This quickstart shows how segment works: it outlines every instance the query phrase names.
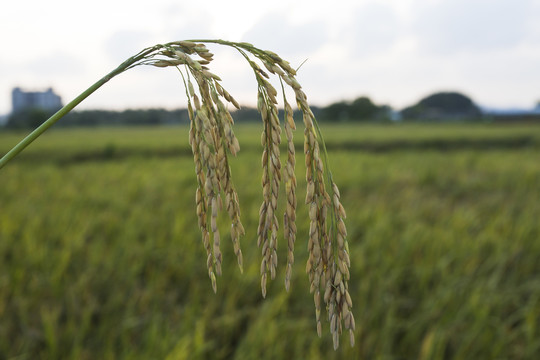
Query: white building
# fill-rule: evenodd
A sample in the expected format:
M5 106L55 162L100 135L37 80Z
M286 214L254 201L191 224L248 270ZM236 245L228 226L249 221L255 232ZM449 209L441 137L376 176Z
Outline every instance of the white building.
M12 112L14 113L31 108L38 108L46 110L55 111L62 107L61 97L54 93L52 87L42 92L35 91L31 92L24 91L17 87L12 90Z

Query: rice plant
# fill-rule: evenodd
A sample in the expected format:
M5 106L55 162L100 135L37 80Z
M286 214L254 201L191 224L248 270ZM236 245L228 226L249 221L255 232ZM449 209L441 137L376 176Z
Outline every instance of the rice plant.
M260 270L262 297L266 296L267 282L276 276L279 221L277 208L280 186L285 188L286 208L283 212L283 231L288 250L285 280L285 289L289 290L293 263L296 232L296 205L295 150L293 140L295 125L292 106L287 99L285 87L290 87L294 93L297 106L302 113L304 126L304 148L307 189L305 200L309 213L308 259L306 269L310 283L310 291L314 297L317 333L321 337L321 296L325 306L335 349L339 346L339 336L345 330L349 330L351 345L354 345L355 320L352 311L352 301L348 290L350 258L344 221L346 214L340 200L340 192L332 177L323 138L306 96L296 78L296 71L289 63L273 52L259 49L251 44L216 40L176 41L147 48L128 59L65 106L19 143L0 160L0 169L33 141L87 97L114 77L137 66L146 65L163 68L174 67L178 70L185 85L190 121L189 143L193 153L197 180L196 199L196 211L203 244L206 251L208 274L213 290L217 292L217 278L222 272L221 238L217 223L218 213L224 209L228 213L231 224L230 233L240 272L244 264L239 238L245 233L241 220L238 196L233 181L229 160L241 149L233 130L233 118L226 104L239 108L239 104L221 84L221 78L209 70L213 55L205 44L209 43L229 46L241 53L253 71L258 85L257 104L263 124L261 143L263 150L261 163L263 199L260 209L257 242L262 254ZM269 82L270 74L279 78L284 111L283 126L278 115L278 90ZM287 162L282 164L280 158L282 125L286 134Z

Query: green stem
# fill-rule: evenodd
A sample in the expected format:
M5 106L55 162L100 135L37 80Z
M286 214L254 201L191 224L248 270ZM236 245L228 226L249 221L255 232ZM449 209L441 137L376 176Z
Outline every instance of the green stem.
M0 159L0 169L2 168L11 160L53 125L89 96L115 76L134 66L136 66L138 62L144 59L154 51L159 48L159 44L157 46L143 50L138 54L128 59L115 69L95 83L59 110L22 140Z

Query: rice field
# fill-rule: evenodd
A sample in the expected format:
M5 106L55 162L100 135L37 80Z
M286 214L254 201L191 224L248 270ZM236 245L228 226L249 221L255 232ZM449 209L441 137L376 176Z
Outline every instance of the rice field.
M239 272L227 227L231 225L225 215L219 217L223 250L223 275L217 279L217 295L212 290L195 210L196 177L186 127L52 129L0 171L0 359L496 359L536 359L540 349L540 125L322 125L334 178L340 187L342 202L346 210L351 260L350 289L356 321L355 346L350 348L345 335L337 352L333 350L328 321L323 321L322 338L317 337L314 304L305 270L309 224L308 211L303 204L306 187L303 164L302 130L297 130L298 230L290 292L284 289L287 244L279 237L277 277L268 283L266 299L262 298L260 284L261 251L257 247L258 210L262 201L260 124L236 125L241 151L230 163L247 235L241 238L245 273ZM0 132L0 154L15 144L25 134Z

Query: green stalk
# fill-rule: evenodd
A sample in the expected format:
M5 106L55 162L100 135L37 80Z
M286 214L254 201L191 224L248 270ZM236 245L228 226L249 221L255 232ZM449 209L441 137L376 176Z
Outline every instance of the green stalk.
M114 77L132 67L137 65L138 62L144 59L153 52L161 47L161 45L157 45L153 47L145 49L138 54L128 59L115 69L95 83L59 110L22 140L0 159L0 169L2 168L11 160L59 120L63 117L90 95Z

